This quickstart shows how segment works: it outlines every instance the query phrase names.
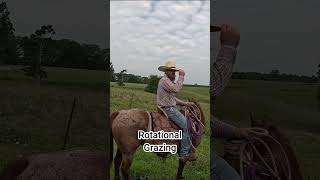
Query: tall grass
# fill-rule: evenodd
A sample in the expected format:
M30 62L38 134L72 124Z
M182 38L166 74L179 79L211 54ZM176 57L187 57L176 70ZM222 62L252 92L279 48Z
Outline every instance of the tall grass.
M40 85L32 80L24 76L22 72L16 66L8 68L2 68L0 71L0 84L1 82L0 94L0 170L9 160L24 156L28 156L34 153L57 151L62 149L65 134L73 100L77 98L72 121L67 148L86 148L107 151L108 140L107 125L107 106L105 102L107 98L105 76L106 72L68 69L62 68L47 68L49 79Z

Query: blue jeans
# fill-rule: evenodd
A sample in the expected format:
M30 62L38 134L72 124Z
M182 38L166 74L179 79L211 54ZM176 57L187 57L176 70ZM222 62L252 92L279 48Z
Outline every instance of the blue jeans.
M240 177L236 170L232 167L223 159L219 156L214 153L213 141L212 143L211 141L211 150L210 155L211 153L210 164L211 168L210 169L210 180L240 180Z
M189 153L190 147L191 146L189 136L186 119L183 114L174 107L166 107L168 108L164 108L164 110L168 116L168 118L181 128L182 132L182 137L183 135L181 142L180 155L181 157L186 155Z

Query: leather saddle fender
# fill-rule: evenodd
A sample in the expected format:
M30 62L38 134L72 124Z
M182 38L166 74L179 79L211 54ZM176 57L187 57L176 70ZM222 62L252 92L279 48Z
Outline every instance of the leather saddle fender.
M158 106L157 111L158 109L158 113L162 116L163 116L160 121L162 120L161 124L162 123L164 122L166 124L164 121L167 120L165 121L169 121L168 122L173 129L177 130L181 129L172 121L171 121L166 113L162 108ZM167 119L164 119L165 118Z

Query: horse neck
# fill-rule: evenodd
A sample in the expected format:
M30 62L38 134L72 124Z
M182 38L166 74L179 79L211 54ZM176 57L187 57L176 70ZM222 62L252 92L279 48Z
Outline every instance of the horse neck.
M289 161L290 167L291 168L292 180L303 180L299 165L298 161L296 158L293 147L291 145L289 140L286 136L278 127L272 126L270 134L276 139L277 139L283 148L283 149L285 152ZM284 162L282 163L287 163L283 160Z

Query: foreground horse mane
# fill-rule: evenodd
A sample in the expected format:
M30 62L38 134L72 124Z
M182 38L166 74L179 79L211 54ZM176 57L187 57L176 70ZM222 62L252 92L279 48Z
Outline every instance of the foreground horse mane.
M16 177L20 175L25 169L29 165L29 161L26 159L16 159L18 160L13 160L8 162L7 164L3 169L0 175L0 179L3 180L9 180L16 179Z
M109 175L106 171L108 164L109 158L107 153L101 151L85 149L79 149L77 150L58 151L47 153L34 154L25 158L11 161L5 166L0 175L0 180L28 180L51 179L68 179L87 180L91 179L102 180L106 179Z
M303 180L302 175L300 169L299 163L296 157L296 155L288 137L284 131L280 128L272 124L271 124L269 120L264 119L261 121L257 121L251 120L251 126L254 127L260 127L265 129L268 130L270 135L279 142L281 143L282 147L286 154L288 158L290 166L291 172L291 179L294 180ZM285 177L286 172L288 172L287 163L287 161L285 157L282 152L282 150L277 143L269 139L265 138L263 138L268 144L271 148L273 152L276 162L278 168L280 173L282 172L281 177Z

